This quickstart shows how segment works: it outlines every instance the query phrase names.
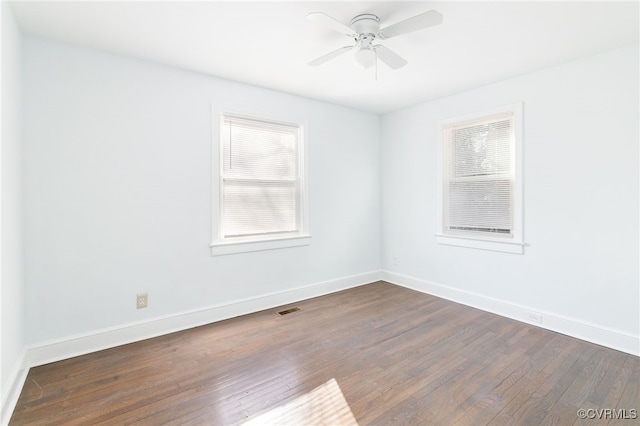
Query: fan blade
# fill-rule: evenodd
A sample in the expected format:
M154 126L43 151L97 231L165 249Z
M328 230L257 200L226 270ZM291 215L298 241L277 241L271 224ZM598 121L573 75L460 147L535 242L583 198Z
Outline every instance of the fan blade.
M351 37L355 35L355 31L333 18L321 12L312 12L307 15L307 19L318 22L326 27L343 34Z
M386 39L415 31L437 25L442 23L443 19L442 14L435 10L432 10L407 19L382 29L379 31L378 36L382 39Z
M391 68L394 69L398 69L406 65L407 61L389 49L384 46L380 45L374 46L378 58Z
M341 54L345 53L353 48L353 46L345 46L320 57L308 63L309 66L316 66L321 65L336 57L340 56Z

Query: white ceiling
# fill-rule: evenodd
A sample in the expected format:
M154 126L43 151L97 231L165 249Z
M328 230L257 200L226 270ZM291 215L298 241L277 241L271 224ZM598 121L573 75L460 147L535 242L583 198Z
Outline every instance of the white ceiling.
M410 1L275 2L209 1L63 2L47 1L43 2L12 2L13 11L22 29L26 33L156 62L377 113L384 113L607 50L639 42L639 1L621 2L558 2ZM410 62L403 69L393 71L380 63L377 81L372 70L363 71L355 67L349 53L319 67L309 67L306 62L352 42L344 35L319 27L305 18L310 11L321 11L347 24L354 15L372 12L380 17L382 27L431 9L436 9L444 15L444 24L381 42Z

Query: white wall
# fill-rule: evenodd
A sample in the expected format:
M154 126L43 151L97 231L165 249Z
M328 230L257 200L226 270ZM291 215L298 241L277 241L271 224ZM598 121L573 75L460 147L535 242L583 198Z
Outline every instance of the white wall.
M557 315L638 338L640 317L638 261L639 257L638 116L638 46L630 46L423 104L384 116L382 120L383 226L383 268L392 273ZM441 120L520 101L524 101L524 235L527 245L524 256L440 245L435 240L437 213L437 122ZM399 256L398 266L392 263L392 256Z
M37 38L24 37L25 160L26 327L28 344L35 345L51 340L252 297L380 269L379 170L379 116L194 73ZM311 246L215 257L210 256L211 220L211 105L278 117L308 120L310 144ZM149 308L135 310L135 293L149 293Z
M24 336L23 260L22 251L22 185L21 120L21 36L7 2L2 1L0 10L1 18L2 55L1 80L1 116L2 124L0 152L0 271L0 321L1 325L0 338L0 375L1 379L0 400L4 406L6 399L10 397L15 380L21 369L25 343Z

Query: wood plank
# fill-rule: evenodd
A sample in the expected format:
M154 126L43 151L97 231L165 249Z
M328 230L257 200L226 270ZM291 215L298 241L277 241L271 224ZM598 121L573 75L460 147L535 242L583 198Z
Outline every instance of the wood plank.
M579 374L566 390L549 410L541 422L547 424L559 425L574 424L578 419L578 410L592 408L589 399L596 390L599 383L605 375L609 365L606 360L611 350L601 347L597 347L590 358L580 364L581 370Z
M541 424L543 418L546 416L547 412L575 379L582 368L579 362L577 362L578 358L585 357L585 350L583 343L579 340L566 337L567 341L564 352L557 357L562 361L544 381L535 389L526 400L520 402L515 411L510 414L516 423L537 424Z
M623 414L621 417L611 420L609 424L620 425L630 424L629 417L639 423L640 415L640 358L628 354L623 367L625 371L620 377L622 381L619 386L624 385L624 390L615 408L616 408L620 414L621 410ZM624 384L626 377L628 378Z

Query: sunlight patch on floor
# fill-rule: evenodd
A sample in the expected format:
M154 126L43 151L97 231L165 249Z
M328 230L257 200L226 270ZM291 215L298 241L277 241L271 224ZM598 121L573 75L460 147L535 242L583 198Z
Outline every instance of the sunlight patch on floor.
M287 403L255 417L243 424L248 426L267 425L335 425L354 426L358 425L340 388L335 379L331 379L322 385Z

